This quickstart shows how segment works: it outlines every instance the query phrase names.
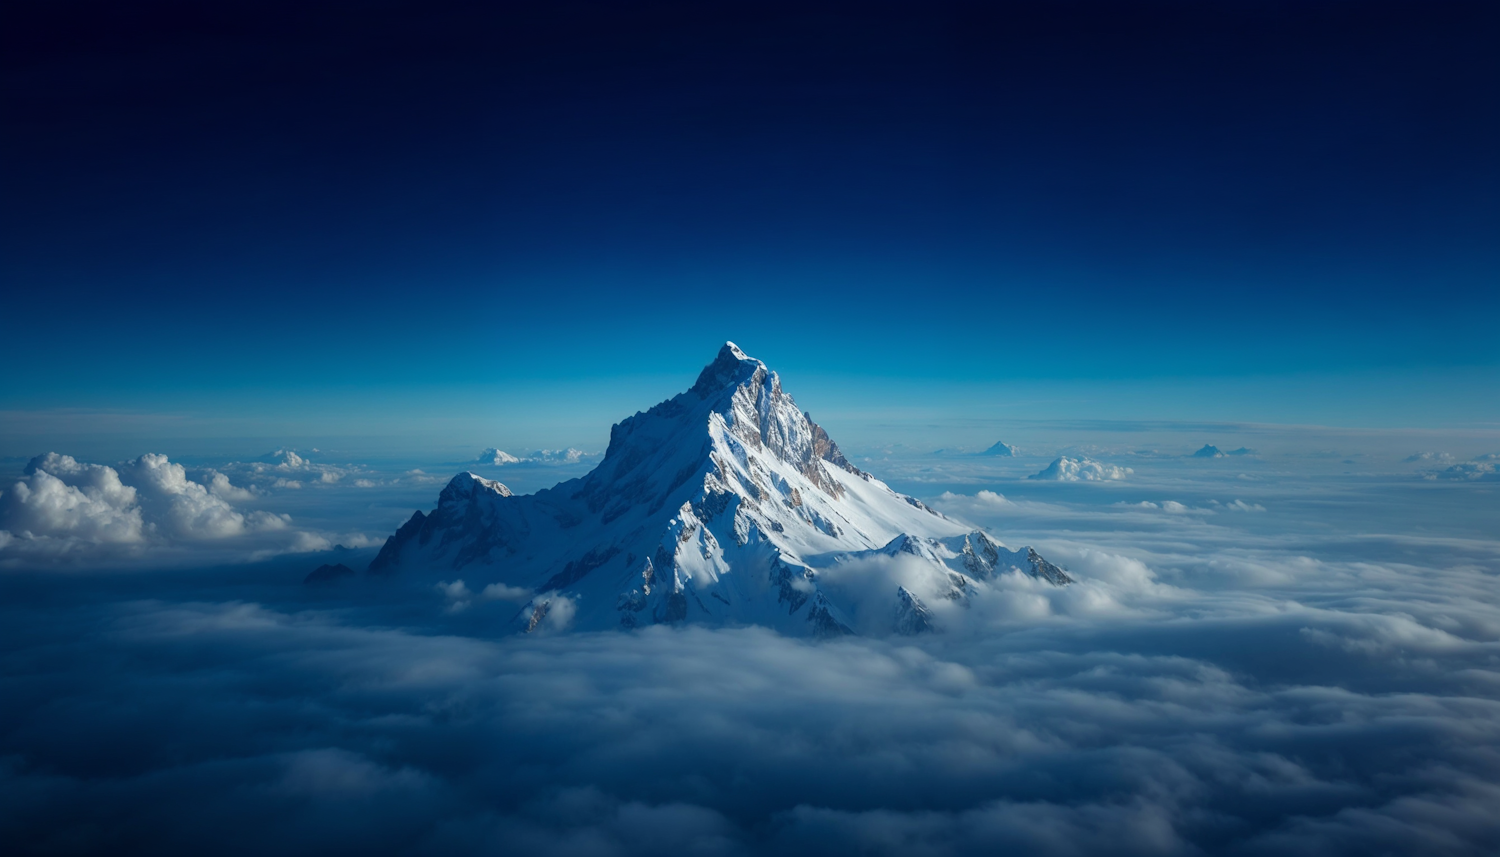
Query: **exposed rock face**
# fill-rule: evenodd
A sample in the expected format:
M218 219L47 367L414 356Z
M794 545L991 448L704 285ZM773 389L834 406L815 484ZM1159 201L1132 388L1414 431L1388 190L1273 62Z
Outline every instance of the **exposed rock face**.
M904 587L898 587L894 626L895 633L903 635L914 635L934 630L935 626L930 612L920 600Z
M912 601L906 626L930 631L936 623L918 596L966 600L1001 572L1017 571L1062 585L1069 578L1043 575L1023 554L948 519L854 467L824 430L796 405L776 374L729 342L688 391L616 424L602 462L588 475L527 496L515 496L503 485L465 472L443 489L433 513L416 512L388 541L370 567L372 574L462 572L468 580L523 587L534 592L534 600L516 615L515 630L531 630L567 615L573 628L604 628L680 622L764 624L788 633L829 636L852 633L857 606L818 573L832 563L886 562L905 555L919 561L906 572L916 578L902 589ZM552 609L560 598L569 601L567 610ZM900 608L900 593L884 609Z
M1072 578L1068 576L1064 570L1041 557L1036 551L1027 546L1026 553L1031 569L1028 573L1033 577L1044 580L1055 585L1065 585L1073 582Z

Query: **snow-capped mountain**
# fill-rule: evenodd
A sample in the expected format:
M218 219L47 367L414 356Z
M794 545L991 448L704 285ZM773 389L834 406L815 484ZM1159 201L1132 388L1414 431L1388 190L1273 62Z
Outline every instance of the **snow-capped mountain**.
M446 485L432 513L417 512L387 542L368 570L375 575L418 574L463 579L471 591L492 583L533 593L511 620L513 628L530 631L546 625L598 629L681 622L767 625L786 632L825 635L862 631L915 633L940 627L932 606L935 601L962 603L981 595L998 574L1019 573L1059 586L1071 582L1066 573L1028 548L1012 551L985 534L945 517L853 466L809 415L799 410L776 373L728 342L690 390L614 425L605 457L590 474L533 494L516 497L501 483L463 472Z
M482 451L476 459L477 463L487 464L497 466L519 463L522 459L492 446Z

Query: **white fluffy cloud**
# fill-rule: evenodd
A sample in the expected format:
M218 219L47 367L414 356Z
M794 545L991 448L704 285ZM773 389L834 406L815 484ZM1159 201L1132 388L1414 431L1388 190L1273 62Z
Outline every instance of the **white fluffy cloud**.
M524 603L531 599L534 593L527 589L499 583L491 583L476 593L469 588L461 578L451 582L441 581L434 586L446 601L446 612L455 613L468 609L475 601L496 601ZM558 603L561 599L554 597L548 601L548 607L544 618L550 618L553 626L560 621L565 625L575 608L570 600L565 606ZM549 615L559 609L563 611L555 615Z
M146 454L121 465L122 477L137 487L139 501L147 519L157 532L168 538L182 540L224 538L240 535L253 530L282 529L290 523L289 518L260 511L245 514L238 511L219 493L189 479L183 466L169 461L165 455ZM235 489L221 473L224 493L233 493Z
M1164 500L1160 502L1142 501L1131 503L1120 502L1114 505L1128 508L1158 511L1174 515L1183 515L1196 514L1200 515L1213 514L1211 509L1194 508L1182 503L1171 500Z
M1069 482L1122 480L1135 471L1130 468L1108 465L1086 457L1076 459L1063 456L1056 459L1043 470L1029 477L1036 480L1063 481Z
M115 466L79 462L71 456L49 453L31 460L23 476L0 495L0 531L7 535L0 543L0 559L43 559L67 556L102 558L138 554L146 548L220 540L287 529L292 521L288 515L236 508L235 504L254 500L255 493L232 484L228 476L210 469L201 483L190 479L184 467L159 454L146 454Z
M207 481L206 486L210 493L219 498L229 502L246 502L255 499L255 492L251 490L232 485L228 476L215 470L206 471Z
M304 454L292 449L281 448L248 462L232 462L223 468L236 478L256 486L274 489L300 489L309 484L333 485L339 483L347 476L367 477L367 472L356 466L338 466L313 460L310 456L319 452L313 449L310 454Z
M1450 480L1458 480L1471 481L1500 479L1500 466L1488 460L1478 459L1472 461L1453 465L1433 474L1436 478Z
M80 463L71 457L50 453L30 461L25 476L0 495L0 528L12 536L6 543L13 545L39 539L53 539L59 548L91 543L110 544L131 544L143 542L147 528L137 501L137 488L122 483L119 473L111 467Z
M589 453L576 448L556 449L538 449L525 456L518 457L497 448L491 447L481 451L475 462L497 466L502 466L514 464L547 464L552 465L575 464L599 457L599 453Z

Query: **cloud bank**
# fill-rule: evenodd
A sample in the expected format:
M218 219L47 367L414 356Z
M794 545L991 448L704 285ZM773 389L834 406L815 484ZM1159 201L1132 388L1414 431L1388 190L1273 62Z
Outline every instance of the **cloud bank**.
M1376 679L1392 645L1473 669L1488 658L1461 638L1411 634L1408 626L1310 614L1252 624L1275 650L1330 653L1362 688L1296 680L1295 672L1255 671L1184 653L1189 639L1208 650L1245 640L1246 626L1226 620L1154 635L1136 621L1049 628L959 645L860 640L821 644L792 641L761 630L652 629L637 633L492 640L352 627L324 617L251 605L138 603L112 606L49 633L25 623L35 646L62 647L78 693L50 699L46 673L11 674L4 681L16 718L4 737L7 753L26 747L0 774L0 821L8 840L47 849L125 850L146 845L155 853L489 853L518 849L537 854L768 853L984 854L1015 849L1030 853L1243 854L1475 853L1500 841L1492 811L1500 762L1476 748L1500 744L1500 706L1431 666L1410 665L1395 682ZM96 658L108 645L137 663L121 674ZM127 699L131 710L98 718L99 704Z
M19 853L292 854L803 854L1480 855L1500 850L1500 594L1500 545L1487 521L1492 487L1483 482L1281 476L1267 469L1253 484L1168 461L1107 492L1026 481L929 499L941 511L985 526L1014 544L1033 542L1078 580L1064 590L1009 576L983 604L940 605L948 632L908 638L871 634L821 643L783 638L759 628L650 628L631 633L491 636L527 596L508 587L471 588L461 580L347 580L322 588L299 583L308 569L282 560L232 576L139 573L127 587L108 575L0 574L0 837ZM129 466L54 465L85 500L162 524L171 509L140 496L176 481L167 461ZM896 558L829 585L889 587L907 580ZM209 522L189 503L179 521Z

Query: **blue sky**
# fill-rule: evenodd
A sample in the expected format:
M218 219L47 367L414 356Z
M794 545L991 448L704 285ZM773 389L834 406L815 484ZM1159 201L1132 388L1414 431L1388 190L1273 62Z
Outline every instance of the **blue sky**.
M0 836L21 853L286 854L977 854L1492 855L1500 852L1500 394L1500 4L1331 0L1060 0L1028 2L244 2L50 0L7 10L0 40ZM1000 574L934 634L801 640L760 627L670 626L564 634L567 609L522 635L503 537L481 562L363 575L387 538L467 470L524 495L591 472L615 422L686 389L726 339L766 361L854 464L947 517L1043 554L1074 578L1067 588ZM567 552L609 558L598 529L567 524ZM664 504L657 522L679 546L685 512ZM304 581L338 562L354 572L327 586ZM1003 439L1014 456L973 454ZM535 455L571 445L594 455Z
M1500 298L1500 110L1493 96L1492 11L1479 4L1214 4L1165 2L860 7L623 5L585 15L505 6L420 16L405 7L147 7L132 13L84 4L87 15L33 9L29 37L8 46L0 271L8 296L7 342L24 367L0 380L0 407L52 430L111 429L83 411L186 418L230 435L368 434L379 415L429 413L437 420L491 419L530 441L586 442L622 416L678 391L728 338L779 368L809 407L865 413L926 403L928 419L977 404L1004 418L1006 397L1025 397L1035 418L1185 418L1428 426L1494 422L1500 350L1492 329ZM442 429L409 419L386 422L391 444L435 441ZM16 434L11 456L38 452Z

